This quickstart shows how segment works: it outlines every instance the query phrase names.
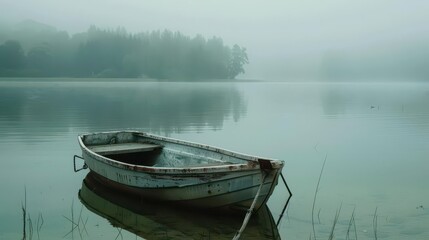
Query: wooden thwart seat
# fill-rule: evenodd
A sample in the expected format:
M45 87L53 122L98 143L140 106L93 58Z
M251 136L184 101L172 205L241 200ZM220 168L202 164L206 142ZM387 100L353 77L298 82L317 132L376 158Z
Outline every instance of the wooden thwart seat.
M101 155L120 154L130 153L143 152L152 151L156 149L162 148L162 146L160 145L145 143L119 143L119 144L97 145L92 146L88 146L89 149Z

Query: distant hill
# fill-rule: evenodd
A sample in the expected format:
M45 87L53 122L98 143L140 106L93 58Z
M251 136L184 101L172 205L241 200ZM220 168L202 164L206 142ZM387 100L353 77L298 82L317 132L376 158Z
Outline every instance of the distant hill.
M57 30L55 27L42 23L32 20L28 19L18 23L13 27L13 30L19 31L34 32L56 32Z
M68 33L64 31L58 31L55 27L42 23L32 20L26 20L16 24L12 24L6 25L5 23L3 28L0 27L0 43L10 40L14 40L19 42L24 52L27 52L34 48L47 43L52 43L53 40L59 42L53 39L57 39L59 34L63 35L61 41L67 41Z

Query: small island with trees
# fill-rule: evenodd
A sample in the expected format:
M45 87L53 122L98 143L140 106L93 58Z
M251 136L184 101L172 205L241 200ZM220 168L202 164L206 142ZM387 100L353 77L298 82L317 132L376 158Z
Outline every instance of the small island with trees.
M52 27L31 21L24 21L14 30L0 29L0 77L65 77L88 78L144 78L174 80L234 79L237 75L244 72L244 65L248 63L246 49L236 44L231 47L224 44L222 39L217 37L206 39L200 35L190 37L178 32L173 32L168 30L137 33L133 34L129 33L123 28L118 28L114 30L104 30L91 25L87 32L75 34L71 36L65 31L58 31Z

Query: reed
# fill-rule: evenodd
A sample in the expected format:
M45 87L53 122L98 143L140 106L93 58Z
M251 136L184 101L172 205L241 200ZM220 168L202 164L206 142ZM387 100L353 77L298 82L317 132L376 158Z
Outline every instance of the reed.
M118 227L116 227L116 228L118 232L118 233L115 239L116 240L120 237L122 238L120 239L123 239L122 232L122 228Z
M26 220L27 206L27 202L26 187L24 187L24 203L21 202L21 204L23 215L23 238L21 239L26 240Z
M23 204L21 201L21 205L23 217L23 240L26 240L27 238L31 240L33 236L33 225L32 220L29 213L28 214L27 205L27 198L26 187L24 187L24 200ZM28 229L28 237L27 234L27 227ZM28 227L27 224L27 220L28 222Z
M321 224L320 215L321 209L320 207L317 215L319 224Z
M314 195L314 197L312 207L312 224L313 234L314 240L318 239L316 237L315 225L314 220L314 213L315 205L317 197L317 194L319 190L319 187L321 179L325 165L327 159L327 155L326 153L325 157L321 170L318 180Z
M355 235L355 240L357 240L358 239L356 227L356 224L354 216L353 217L353 223Z
M334 234L336 225L338 221L342 206L342 203L339 208L336 212L333 223L332 225L330 234L328 239L330 240L334 239Z
M315 206L319 189L320 184L324 169L327 159L327 154L326 154L320 173L314 194L313 202L312 207L312 217L311 221L312 225L312 232L309 236L308 240L317 240L315 226ZM356 215L356 206L353 210L348 223L345 239L350 240L354 238L354 240L358 240L358 236L355 217ZM336 212L328 239L331 240L335 238L335 229L339 219L340 214L342 207L342 203ZM373 230L374 240L378 240L378 207L376 207L373 216ZM319 208L317 215L318 223L321 224L320 216L321 208ZM354 235L352 238L351 236L354 231Z
M43 218L42 213L39 213L36 224L36 228L37 234L38 239L40 239L40 232L44 223L44 219Z
M30 216L30 214L28 214L28 223L29 235L29 239L31 240L33 236L33 225L32 220Z
M81 205L81 208L79 213L78 222L78 226L77 226L80 233L81 234L82 234L84 230L88 236L87 228L86 230L86 224L88 220L88 218L87 218L84 223L82 216L83 209L83 205Z
M73 213L71 218L70 218L63 215L63 217L71 223L71 227L72 226L70 231L66 233L63 237L64 238L71 234L72 234L72 239L74 239L74 233L73 233L75 229L77 226L77 225L74 221L73 217Z
M350 218L347 230L346 236L346 240L349 240L350 238L350 233L352 226L354 226L355 238L355 240L357 240L357 234L355 222L355 208L354 208Z
M373 225L374 235L374 239L376 240L378 239L377 232L377 227L378 217L377 213L378 207L376 207L375 210L373 220Z
M33 224L33 220L30 215L27 208L27 196L26 187L24 187L24 200L21 204L23 224L23 235L22 239L24 240L28 239L30 240L33 238L34 232L35 230L37 234L37 239L41 240L40 239L40 232L42 228L44 223L44 219L42 213L39 213L36 221L36 225L34 227Z
M71 208L71 217L67 217L63 215L64 218L68 220L71 224L71 230L62 237L64 238L71 234L73 240L74 238L74 231L77 229L80 239L83 239L82 233L85 231L88 236L89 236L88 232L86 228L86 223L87 225L88 217L84 222L82 216L83 206L82 204L81 209L79 213L79 218L78 216L77 221L75 221L74 214L74 201L72 201Z

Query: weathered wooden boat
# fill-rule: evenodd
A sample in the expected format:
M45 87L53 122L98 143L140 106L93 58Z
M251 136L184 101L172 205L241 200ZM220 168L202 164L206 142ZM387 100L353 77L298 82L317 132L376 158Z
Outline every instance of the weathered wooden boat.
M195 207L210 208L247 209L253 205L253 211L257 211L269 198L277 184L279 176L284 165L283 161L251 156L205 145L134 131L116 131L84 134L77 137L82 151L82 157L85 162L84 167L88 167L100 179L107 185L141 195L148 199L186 204Z
M82 182L82 186L79 192L79 199L88 210L106 219L111 224L104 224L101 222L95 233L93 230L90 236L97 238L97 231L103 234L103 238L107 238L108 230L111 226L124 229L131 233L146 239L231 239L241 224L242 220L242 215L228 215L216 212L209 214L205 211L200 211L196 210L192 211L172 205L158 204L160 203L148 201L138 195L110 188L100 181L94 173L90 171ZM249 223L240 239L280 239L279 232L272 215L267 206L263 205ZM124 239L128 237L122 232Z

